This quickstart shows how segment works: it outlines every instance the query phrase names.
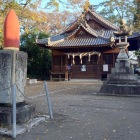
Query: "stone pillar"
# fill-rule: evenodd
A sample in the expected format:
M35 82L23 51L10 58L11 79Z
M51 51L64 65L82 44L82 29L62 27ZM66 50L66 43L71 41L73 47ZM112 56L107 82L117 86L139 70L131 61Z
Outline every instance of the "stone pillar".
M121 60L125 60L128 61L129 59L128 60L128 55L127 55L125 50L129 45L129 43L121 42L119 44L118 42L116 46L120 49L120 51L117 57L117 61Z
M17 87L16 99L17 103L24 102L24 88L26 83L27 65L27 54L24 52L12 50L1 50L0 53L0 104L12 104L12 86L15 82Z

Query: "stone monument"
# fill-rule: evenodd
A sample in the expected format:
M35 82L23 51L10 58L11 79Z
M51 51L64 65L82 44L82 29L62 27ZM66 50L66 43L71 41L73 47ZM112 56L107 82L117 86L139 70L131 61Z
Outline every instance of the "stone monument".
M34 106L26 104L25 102L24 95L24 88L26 84L27 66L27 53L20 51L19 52L20 40L20 33L19 22L14 10L11 9L7 15L5 19L4 26L4 50L0 50L0 124L9 125L11 125L12 121L12 87L15 83L16 85L16 94L17 114L17 123L21 123L26 121L32 117L33 117L35 113L35 109Z
M111 94L128 95L140 95L140 82L138 81L138 77L135 73L134 75L134 70L131 66L130 68L130 64L127 53L126 54L126 49L129 45L129 43L127 41L127 36L131 35L132 33L132 32L126 25L126 21L122 19L120 23L120 29L118 32L114 32L114 35L117 37L119 37L119 41L116 45L116 47L119 47L120 51L117 57L115 65L115 66L116 67L111 69L111 74L108 74L107 76L107 80L102 86L99 92L102 93L107 94Z

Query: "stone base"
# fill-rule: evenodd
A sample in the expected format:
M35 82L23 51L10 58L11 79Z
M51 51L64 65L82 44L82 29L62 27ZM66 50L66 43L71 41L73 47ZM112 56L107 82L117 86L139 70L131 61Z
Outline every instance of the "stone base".
M107 84L129 84L127 85L132 84L130 85L134 84L135 85L136 84L137 86L138 82L138 76L134 74L120 74L116 73L118 74L108 74L107 77Z
M16 110L17 116L17 124L21 124L26 122L28 121L35 116L35 107L36 106L27 104L23 103L25 104L17 104L17 112ZM0 104L0 125L9 126L13 125L12 124L12 113L13 109L12 111L12 106L7 106L3 104Z
M100 93L106 95L140 95L140 84L103 84L99 92Z
M22 134L26 132L28 132L33 128L38 125L42 122L46 122L50 117L51 116L44 115L42 116L38 116L34 118L29 120L27 123L16 125L16 135ZM0 127L0 135L13 136L13 132L12 127Z

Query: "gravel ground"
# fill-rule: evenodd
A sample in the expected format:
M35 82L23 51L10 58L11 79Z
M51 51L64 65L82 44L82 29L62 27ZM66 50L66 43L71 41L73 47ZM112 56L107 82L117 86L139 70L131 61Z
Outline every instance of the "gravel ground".
M31 130L31 131L21 135L18 135L16 139L19 140L139 140L140 138L140 106L139 108L140 102L140 97L131 97L109 96L103 96L97 94L102 84L102 83L94 81L95 82L47 82L50 98L52 103L52 107L53 113L54 118L49 120L46 122L42 123ZM30 99L26 101L36 105L36 114L48 114L48 110L43 82L39 82L38 84L32 85L27 85L25 89L25 96ZM5 140L11 140L11 138L3 136L0 136L0 139Z

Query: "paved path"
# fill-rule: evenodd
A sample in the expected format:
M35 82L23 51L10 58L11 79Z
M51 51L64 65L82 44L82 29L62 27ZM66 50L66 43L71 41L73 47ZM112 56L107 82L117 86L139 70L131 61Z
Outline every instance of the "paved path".
M100 83L92 82L88 83L78 82L79 83L73 82L48 82L49 91L52 103L53 111L54 118L46 122L42 123L34 128L29 132L17 136L16 140L140 140L140 97L130 97L108 96L100 96L96 94L99 90L101 85ZM29 102L36 104L36 109L37 114L47 114L48 110L46 102L45 92L41 89L43 88L42 84L32 86L27 86L26 89L28 91L26 95L32 97L32 100L29 100ZM0 136L0 139L5 140L9 140L12 138L4 137Z

